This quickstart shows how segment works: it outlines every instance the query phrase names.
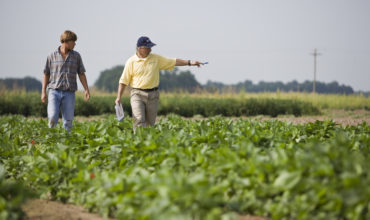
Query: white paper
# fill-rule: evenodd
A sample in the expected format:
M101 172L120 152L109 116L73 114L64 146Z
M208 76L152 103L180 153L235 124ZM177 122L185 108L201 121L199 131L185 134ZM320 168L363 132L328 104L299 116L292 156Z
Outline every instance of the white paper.
M117 120L119 121L123 120L124 116L124 112L123 109L122 104L118 105L116 103L115 107Z

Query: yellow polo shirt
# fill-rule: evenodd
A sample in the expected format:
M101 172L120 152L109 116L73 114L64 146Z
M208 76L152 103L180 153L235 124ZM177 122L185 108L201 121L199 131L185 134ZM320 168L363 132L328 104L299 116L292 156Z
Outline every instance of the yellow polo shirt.
M168 58L155 54L151 53L145 58L139 58L136 54L128 59L126 63L122 74L119 83L126 84L124 85L129 85L134 88L146 89L150 89L156 87L158 87L159 83L159 70L172 70L175 66L176 62L176 58Z

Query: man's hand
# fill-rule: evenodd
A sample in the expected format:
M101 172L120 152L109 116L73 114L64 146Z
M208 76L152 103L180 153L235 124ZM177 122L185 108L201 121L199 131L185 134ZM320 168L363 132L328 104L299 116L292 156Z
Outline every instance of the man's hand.
M201 65L203 65L209 62L204 63L199 61L185 60L180 59L176 58L176 61L175 66L188 66L186 65L192 66L196 66L201 67Z
M46 104L48 102L48 98L46 92L42 92L41 97L41 101Z
M41 94L41 101L46 104L48 101L48 99L46 91L47 86L49 82L50 76L50 74L44 74L43 79Z
M90 95L89 90L86 90L85 93L85 101L88 101L90 99Z
M89 88L87 82L86 76L84 72L83 73L79 73L78 75L82 85L83 85L83 86L85 90L85 98L84 96L85 101L88 101L90 98Z
M203 62L196 61L192 61L190 62L192 66L202 67L200 66L203 65Z
M121 99L119 98L118 97L115 101L115 104L118 105L121 103Z
M118 105L121 103L121 98L124 90L126 86L125 84L119 83L117 95L117 97L115 101L115 104Z

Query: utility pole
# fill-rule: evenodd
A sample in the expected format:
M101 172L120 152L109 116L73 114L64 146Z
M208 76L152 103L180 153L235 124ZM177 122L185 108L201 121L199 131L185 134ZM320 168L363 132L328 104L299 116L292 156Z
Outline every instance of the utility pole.
M321 53L317 53L317 49L315 47L314 51L315 52L310 54L314 56L314 73L313 88L313 93L316 93L316 74L317 66L316 68L317 64L317 56L321 55Z

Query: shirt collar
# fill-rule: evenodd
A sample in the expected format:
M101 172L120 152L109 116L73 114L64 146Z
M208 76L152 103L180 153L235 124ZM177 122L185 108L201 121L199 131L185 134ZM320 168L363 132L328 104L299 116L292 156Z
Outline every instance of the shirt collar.
M134 57L134 61L144 61L150 58L152 54L150 53L146 58L142 58L138 57L136 53L135 53Z
M60 47L61 46L59 46L56 51L58 54L61 54Z
M62 46L59 46L56 51L58 53L61 55L60 47ZM72 50L68 52L70 53L70 54L74 52L74 50Z

